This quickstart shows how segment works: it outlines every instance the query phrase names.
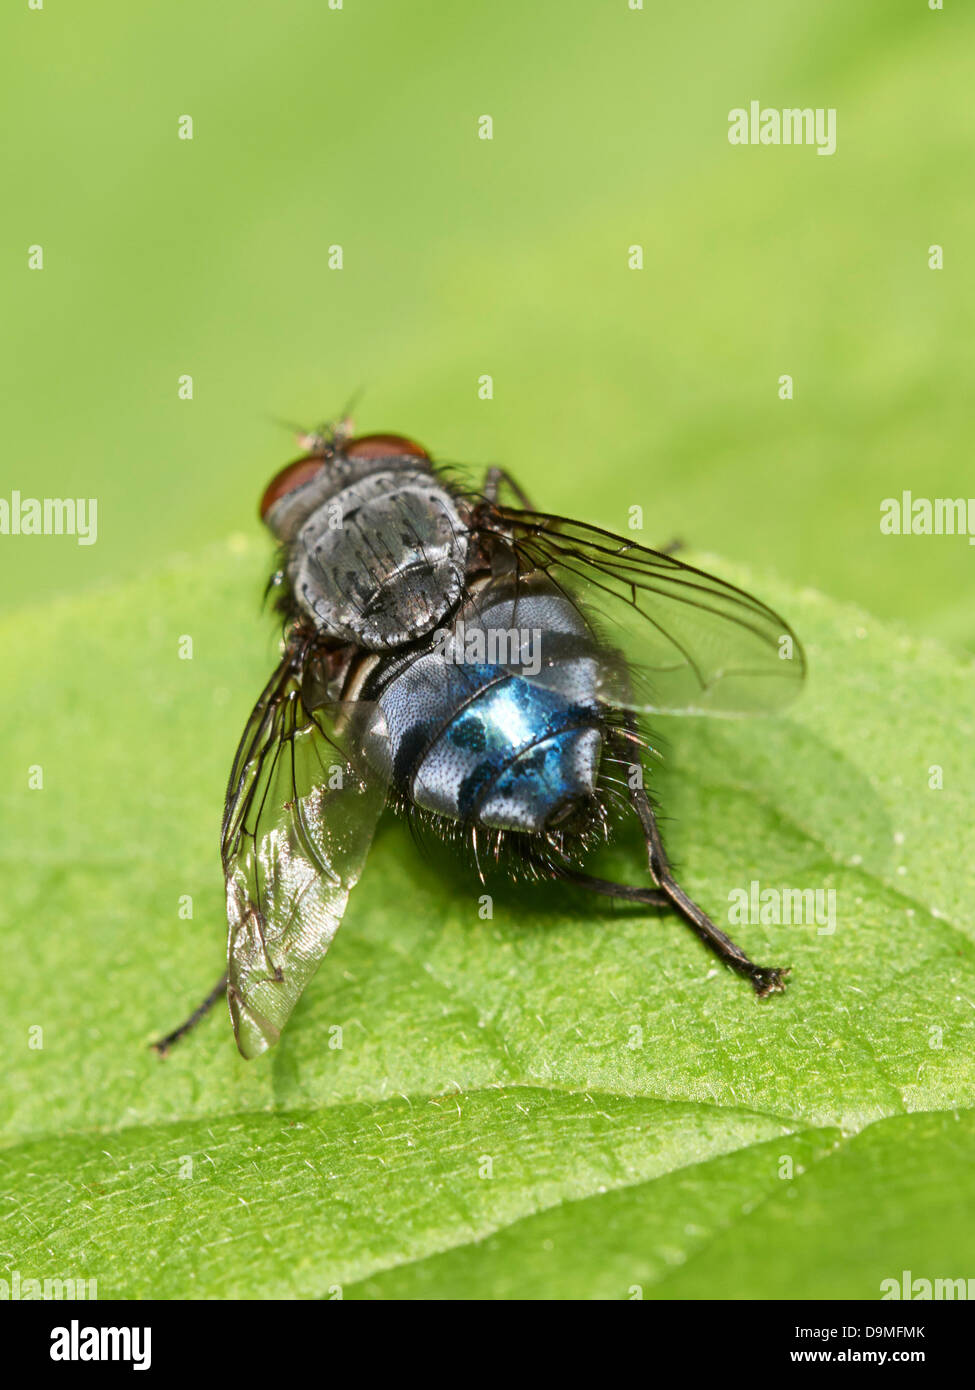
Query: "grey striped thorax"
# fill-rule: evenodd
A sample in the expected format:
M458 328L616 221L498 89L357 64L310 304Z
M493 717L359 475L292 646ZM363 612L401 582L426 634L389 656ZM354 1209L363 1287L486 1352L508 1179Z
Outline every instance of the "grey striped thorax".
M279 500L266 518L274 533L288 544L286 574L298 604L325 633L370 650L382 651L414 641L434 629L462 598L469 536L454 497L430 469L414 457L355 460L338 455L307 485Z

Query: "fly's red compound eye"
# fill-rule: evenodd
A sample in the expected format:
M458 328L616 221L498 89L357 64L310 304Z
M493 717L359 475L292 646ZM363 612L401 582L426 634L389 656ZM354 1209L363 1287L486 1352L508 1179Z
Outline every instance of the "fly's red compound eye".
M295 492L318 475L328 460L321 453L304 456L288 464L274 476L265 491L260 504L260 516L264 521L277 502ZM371 434L353 438L338 447L340 452L346 458L364 460L406 456L429 460L428 452L420 445L404 436L393 434Z
M260 514L262 521L266 519L271 508L282 498L297 490L316 476L325 465L326 460L320 455L305 456L285 466L274 476L264 492L260 505Z
M426 450L419 444L403 436L392 434L373 434L353 438L343 445L341 452L347 457L359 459L379 458L408 455L427 460L429 456Z

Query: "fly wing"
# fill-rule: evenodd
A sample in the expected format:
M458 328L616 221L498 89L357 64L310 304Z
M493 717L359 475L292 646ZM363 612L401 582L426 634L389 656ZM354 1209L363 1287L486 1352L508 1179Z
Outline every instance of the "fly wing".
M681 561L585 523L501 506L488 513L484 529L501 539L521 580L541 572L578 607L594 636L589 655L598 659L598 695L609 704L641 711L727 715L771 712L791 700L802 686L806 663L799 640L782 617L745 591ZM541 671L533 678L543 684L559 680L556 668L566 660L565 641L542 636Z
M350 891L359 879L385 798L385 785L366 767L357 748L361 729L377 712L362 705L316 704L308 709L302 695L300 662L289 651L253 710L235 759L227 794L222 839L228 921L228 999L238 1048L244 1057L253 1058L275 1044L296 1003L328 949L345 912Z

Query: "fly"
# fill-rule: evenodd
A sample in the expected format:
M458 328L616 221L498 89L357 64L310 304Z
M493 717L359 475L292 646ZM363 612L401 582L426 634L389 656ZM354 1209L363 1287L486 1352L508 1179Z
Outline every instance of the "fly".
M757 598L662 551L654 551L589 524L538 512L507 473L492 467L478 493L458 485L415 442L393 434L355 436L347 420L300 439L306 452L271 479L260 512L282 549L274 584L284 622L283 655L247 722L229 777L221 839L228 917L228 971L188 1021L155 1045L163 1053L226 993L238 1048L248 1058L272 1047L333 939L367 858L375 825L385 805L466 845L482 882L486 865L502 865L516 877L558 880L623 901L675 910L723 962L749 980L759 998L784 989L786 969L755 964L680 887L671 870L643 774L650 746L641 720L649 713L768 713L795 695L804 679L803 649L787 624ZM649 885L626 885L591 876L582 865L622 811L636 816L645 845Z

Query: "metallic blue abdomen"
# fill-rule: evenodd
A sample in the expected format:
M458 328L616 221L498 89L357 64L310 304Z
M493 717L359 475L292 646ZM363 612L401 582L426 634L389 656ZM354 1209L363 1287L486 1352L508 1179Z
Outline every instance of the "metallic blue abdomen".
M373 692L382 714L381 729L367 740L367 755L399 793L424 809L466 823L535 834L556 823L581 801L594 795L602 745L600 708L595 696L596 663L585 655L570 655L543 684L503 666L479 662L451 662L439 648L412 655L385 666ZM517 618L520 627L578 640L588 636L576 608L557 593L536 593L518 599ZM487 631L514 625L514 608L509 600L466 614L467 636L476 625Z
M515 676L500 677L497 668L480 666L465 668L469 678L481 688L427 749L417 769L413 785L413 800L425 808L491 827L537 831L592 790L600 746L600 733L593 728L593 710L569 704L563 696Z

